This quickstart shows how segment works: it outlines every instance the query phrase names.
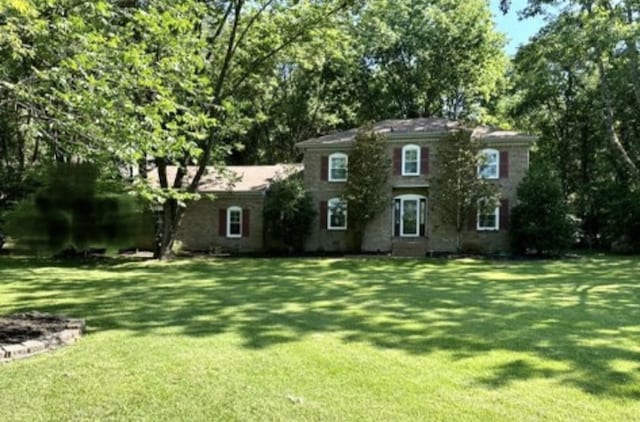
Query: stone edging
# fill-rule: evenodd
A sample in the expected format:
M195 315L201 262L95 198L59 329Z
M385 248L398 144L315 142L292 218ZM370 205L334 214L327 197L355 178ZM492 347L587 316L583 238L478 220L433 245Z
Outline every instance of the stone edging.
M15 360L27 358L40 353L57 349L64 346L75 343L82 335L85 329L85 321L81 319L64 318L64 329L55 333L16 344L0 344L0 364L9 362Z

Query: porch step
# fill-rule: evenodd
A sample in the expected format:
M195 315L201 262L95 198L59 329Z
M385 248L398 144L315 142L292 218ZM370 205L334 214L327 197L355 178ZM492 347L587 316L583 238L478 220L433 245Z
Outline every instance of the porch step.
M397 241L392 243L392 256L418 257L425 257L427 253L427 242L424 240L418 240L414 241Z

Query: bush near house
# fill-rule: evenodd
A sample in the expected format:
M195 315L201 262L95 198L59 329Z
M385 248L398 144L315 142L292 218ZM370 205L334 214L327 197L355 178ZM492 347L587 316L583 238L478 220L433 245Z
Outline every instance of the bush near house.
M142 224L142 215L134 199L123 192L99 180L99 170L91 164L65 164L52 167L47 174L45 186L37 191L33 196L21 202L7 217L7 232L19 247L38 253L54 254L66 251L84 252L94 248L129 247L137 236L139 228L147 226Z
M513 251L517 253L560 254L564 252L572 245L575 229L569 215L569 208L565 200L560 180L550 167L541 162L532 166L518 188L518 196L519 204L511 210L511 219L510 238Z
M316 216L316 212L311 195L307 191L300 174L296 174L272 183L266 194L263 214L265 226L266 249L275 252L290 252L302 251L306 237L310 231L311 225Z

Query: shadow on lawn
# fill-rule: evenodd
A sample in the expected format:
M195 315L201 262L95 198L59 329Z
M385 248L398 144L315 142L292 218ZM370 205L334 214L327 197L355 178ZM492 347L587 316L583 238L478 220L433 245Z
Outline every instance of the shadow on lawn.
M416 355L445 350L460 360L499 350L528 353L540 358L540 365L519 358L496 366L490 376L477 381L489 388L498 388L518 380L556 377L589 393L640 398L638 337L640 333L640 284L638 278L639 260L613 258L565 263L556 262L494 263L471 262L371 260L261 260L179 261L169 265L154 263L95 264L73 269L26 261L6 260L0 279L15 280L5 291L18 297L10 304L11 310L30 309L87 317L91 332L123 328L141 336L167 326L189 336L209 336L227 332L239 333L247 348L262 348L319 333L335 333L345 341L366 342L384 348L400 349ZM636 368L628 372L616 371L614 362L625 362ZM560 364L549 367L544 362Z

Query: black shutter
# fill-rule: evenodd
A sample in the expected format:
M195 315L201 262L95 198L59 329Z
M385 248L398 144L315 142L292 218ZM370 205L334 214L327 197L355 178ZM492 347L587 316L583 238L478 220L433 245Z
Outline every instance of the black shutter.
M424 175L428 175L430 170L429 167L429 147L422 147L421 152L421 174Z
M419 232L420 236L426 236L426 226L427 216L426 203L426 199L420 199L419 206Z
M321 173L320 177L321 181L327 181L328 179L328 157L326 156L322 156L321 159Z
M507 199L501 199L500 202L500 220L499 222L500 226L500 230L509 230L509 200Z
M393 169L394 175L401 175L402 173L402 149L400 148L394 148L393 157Z
M226 229L227 221L226 223L227 212L226 208L224 208L219 210L219 236L223 236L222 237L226 236L226 232L227 228Z
M320 201L319 212L320 229L322 230L326 230L327 228L327 217L328 205L327 201Z
M245 237L249 237L250 235L250 210L248 209L243 209L242 212L242 236Z
M394 202L394 236L399 237L400 235L401 210L401 200L399 199L395 199Z
M508 178L509 176L509 155L508 151L500 151L499 166L499 178Z

